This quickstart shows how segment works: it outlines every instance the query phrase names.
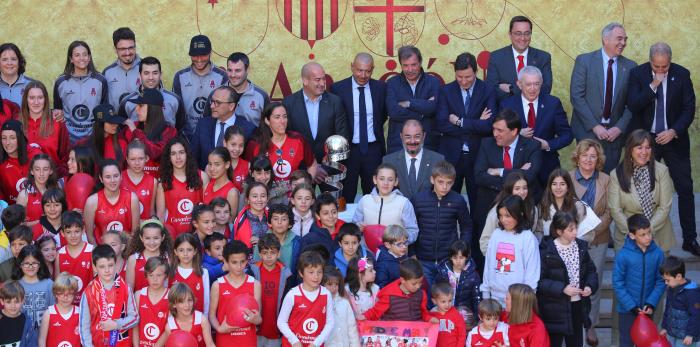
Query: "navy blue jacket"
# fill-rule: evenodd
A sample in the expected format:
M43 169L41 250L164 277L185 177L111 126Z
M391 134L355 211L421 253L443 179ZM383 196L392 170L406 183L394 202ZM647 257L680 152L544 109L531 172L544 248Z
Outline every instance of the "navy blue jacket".
M191 152L198 160L198 165L200 169L204 170L208 161L208 155L216 146L216 129L218 120L212 117L203 117L197 124L196 130L191 139ZM243 131L246 142L251 136L256 127L243 117L237 116L234 125L239 126Z
M700 339L700 287L694 282L688 281L685 285L667 289L667 295L666 306L662 323L662 328L667 330L668 334L673 337L679 339L683 339L687 336L692 336L695 343Z
M440 82L436 77L423 72L420 77L417 83L414 94L409 84L403 74L396 75L387 81L387 99L386 104L389 120L387 139L387 153L391 153L402 149L402 142L400 136L401 130L405 121L411 119L419 120L422 124L426 135L425 143L426 147L433 150L437 149L439 133L438 135L435 128L435 117L439 100ZM403 101L409 101L410 105L407 109L398 104Z
M377 252L376 267L375 265L376 274L375 283L381 288L400 278L400 271L399 266L402 261L408 258L407 255L397 258L390 254L387 248L382 245Z
M458 193L451 191L440 200L434 190L423 190L414 196L411 200L416 215L419 231L417 240L414 245L416 257L422 261L440 262L447 258L450 246L459 239L463 240L470 244L472 236L472 222L467 204L463 197Z
M492 135L492 121L498 110L495 90L493 86L486 83L477 78L473 87L468 111L465 115L464 101L461 89L458 83L454 81L442 87L437 108L437 129L443 134L440 142L439 153L444 155L446 160L455 165L460 157L463 143L467 141L470 153L477 154L482 137ZM463 120L462 127L449 123L449 114L454 114ZM492 115L489 119L481 120L481 115L485 108L492 110Z
M302 253L308 248L315 245L322 245L328 252L329 259L327 259L330 265L333 263L334 252L337 245L332 239L329 231L325 228L320 227L314 222L311 226L308 233L301 238L300 247L299 247Z
M664 253L653 241L644 253L633 240L626 236L624 245L615 258L613 277L613 286L617 299L617 312L626 313L637 307L641 308L645 305L656 307L664 292L665 285L659 269L664 260Z
M469 308L474 315L475 318L478 317L478 306L481 300L481 290L480 292L481 278L477 271L475 263L471 257L467 263L467 269L462 271L456 286L456 294L454 300L454 306L457 307L461 306ZM451 272L453 267L450 259L447 259L438 265L438 273L435 279L434 283L445 282L450 283L449 273Z

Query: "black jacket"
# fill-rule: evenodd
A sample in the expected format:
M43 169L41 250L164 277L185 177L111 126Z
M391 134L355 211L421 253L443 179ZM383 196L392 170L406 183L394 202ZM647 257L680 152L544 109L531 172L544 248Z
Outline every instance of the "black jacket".
M301 252L303 252L316 245L322 245L328 252L328 258L325 259L331 264L333 263L333 258L335 250L335 245L338 245L333 241L329 232L326 228L319 227L315 221L311 226L308 233L301 238L300 246Z
M569 278L567 269L555 246L553 237L545 237L540 245L541 267L541 276L538 284L537 295L541 317L549 333L569 335L573 334L572 319L572 313L570 297L562 292L569 283ZM585 241L576 239L579 251L579 288L590 287L594 294L598 289L598 281L595 266L588 253L588 245ZM588 328L592 325L589 316L591 307L590 297L582 297L584 327Z
M482 298L480 289L481 279L477 271L475 263L473 259L469 259L467 263L467 269L462 271L456 284L456 294L454 300L454 307L464 307L469 308L476 318L478 314L478 306ZM447 259L440 264L437 269L438 273L433 283L446 282L451 283L449 274L452 270L451 260Z
M418 260L440 262L448 258L448 252L450 247L456 240L461 239L470 244L472 237L472 222L467 204L464 198L458 193L451 191L440 200L433 190L424 190L415 195L411 201L416 215L419 231L417 240L414 246L416 256Z

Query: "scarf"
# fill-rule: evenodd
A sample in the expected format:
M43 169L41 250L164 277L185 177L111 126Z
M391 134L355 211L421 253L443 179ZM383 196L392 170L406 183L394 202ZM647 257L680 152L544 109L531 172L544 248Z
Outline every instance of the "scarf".
M632 178L634 186L639 196L639 201L644 215L647 219L651 220L653 212L654 204L653 196L650 188L651 186L649 171L648 166L636 166L634 169Z
M575 172L575 177L578 183L582 185L586 190L584 194L582 195L580 199L585 202L589 206L594 206L595 199L596 185L596 181L598 176L598 172L594 171L593 175L588 179L584 178L577 168Z

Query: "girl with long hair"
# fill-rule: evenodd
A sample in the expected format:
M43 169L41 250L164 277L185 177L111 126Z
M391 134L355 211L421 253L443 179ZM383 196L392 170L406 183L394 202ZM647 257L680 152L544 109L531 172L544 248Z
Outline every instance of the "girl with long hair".
M145 172L145 166L149 158L146 152L146 145L139 140L133 140L127 147L126 157L127 167L122 173L123 178L121 183L121 187L135 194L139 200L140 218L143 220L148 219L155 215L155 199L157 183L157 179Z
M23 189L29 169L29 163L33 156L41 152L36 149L27 145L27 141L20 122L16 120L8 120L3 123L0 129L0 170L3 174L0 177L0 189L2 193L2 197L10 204L16 203L19 191Z
M230 179L233 174L231 163L231 158L228 150L223 147L217 147L212 150L208 156L207 174L209 175L210 180L203 192L203 202L208 205L213 199L218 197L226 199L230 207L230 212L232 216L238 211L239 199L239 192L234 183Z
M56 188L60 188L59 181L56 176L53 162L47 154L40 153L34 156L30 162L30 169L25 186L18 194L17 203L25 207L26 211L25 225L32 226L38 223L43 213L42 202L41 204L43 194L49 189Z

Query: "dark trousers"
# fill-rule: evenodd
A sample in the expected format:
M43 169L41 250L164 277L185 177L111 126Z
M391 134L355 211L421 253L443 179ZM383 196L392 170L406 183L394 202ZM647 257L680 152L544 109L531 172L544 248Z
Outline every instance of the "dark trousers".
M438 264L434 261L429 261L419 260L423 268L424 272L424 279L427 283L425 290L428 300L428 308L431 309L434 305L430 299L431 297L431 288L434 283L436 278L438 274Z
M349 156L344 164L347 168L346 178L342 181L343 185L343 196L347 203L353 203L357 192L359 178L361 181L362 194L369 194L374 186L373 180L373 176L377 167L381 164L382 158L382 144L378 141L375 142L369 143L367 153L363 154L360 152L358 144L351 144Z
M476 152L462 152L455 166L456 172L456 177L452 189L454 191L461 194L463 183L466 187L467 194L469 202L469 208L471 213L473 214L476 205L477 187L474 175L474 164L476 157Z
M563 342L565 342L567 347L583 347L583 306L582 301L571 302L572 326L574 334L566 335L551 333L550 336L550 342L552 347L561 347Z
M612 142L604 141L598 141L602 144L604 152L606 158L604 166L604 172L609 174L612 170L616 168L620 161L621 151L623 146L622 142L620 138L624 136L624 134L621 134L616 141Z
M677 148L681 145L677 143L680 139L670 141L665 145L661 145L655 144L654 149L656 160L660 161L663 159L668 169L676 191L678 195L678 206L679 218L682 231L683 240L688 243L695 241L697 236L696 229L695 208L693 186L689 149Z
M634 345L631 339L631 335L630 331L635 319L637 315L633 314L630 312L626 312L624 313L618 313L619 319L619 347L633 347Z

